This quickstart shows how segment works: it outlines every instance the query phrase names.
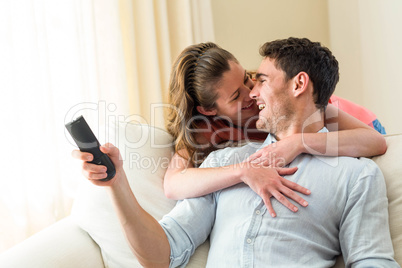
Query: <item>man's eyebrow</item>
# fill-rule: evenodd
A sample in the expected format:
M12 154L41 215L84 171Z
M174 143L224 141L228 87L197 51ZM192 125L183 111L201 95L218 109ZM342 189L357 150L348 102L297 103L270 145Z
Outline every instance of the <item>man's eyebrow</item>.
M268 77L268 75L261 73L257 73L256 75L256 79L258 79L262 76Z

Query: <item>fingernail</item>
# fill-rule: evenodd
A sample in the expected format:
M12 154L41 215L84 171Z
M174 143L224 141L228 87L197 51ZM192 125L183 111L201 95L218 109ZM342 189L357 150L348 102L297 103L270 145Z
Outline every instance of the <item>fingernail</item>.
M306 193L309 194L312 192L309 190L307 190Z
M91 158L93 157L89 156L85 158L89 161L93 159Z
M307 206L309 204L307 203L309 202L305 201L303 202L303 206Z
M293 209L294 212L297 212L298 210L297 206L296 208L295 206Z
M276 217L276 214L274 213L271 214L272 217Z

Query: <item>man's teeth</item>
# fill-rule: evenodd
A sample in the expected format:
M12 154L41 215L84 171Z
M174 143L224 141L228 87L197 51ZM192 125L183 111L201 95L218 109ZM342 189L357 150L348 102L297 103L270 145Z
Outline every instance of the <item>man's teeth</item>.
M259 104L258 108L259 106L259 110L263 110L266 106L265 104Z

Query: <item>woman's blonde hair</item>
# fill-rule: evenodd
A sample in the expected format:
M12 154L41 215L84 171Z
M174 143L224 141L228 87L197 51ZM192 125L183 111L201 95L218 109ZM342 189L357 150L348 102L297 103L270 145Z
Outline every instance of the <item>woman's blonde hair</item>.
M167 119L167 131L174 137L176 153L185 148L187 155L180 155L187 159L196 166L199 158L196 153L202 151L202 147L197 143L196 138L197 121L201 121L203 116L198 112L196 107L201 106L206 110L210 110L216 108L216 100L218 96L216 89L224 73L230 70L229 61L238 62L232 54L213 43L203 43L187 47L178 57L173 66L170 79L169 90L169 102L171 106Z

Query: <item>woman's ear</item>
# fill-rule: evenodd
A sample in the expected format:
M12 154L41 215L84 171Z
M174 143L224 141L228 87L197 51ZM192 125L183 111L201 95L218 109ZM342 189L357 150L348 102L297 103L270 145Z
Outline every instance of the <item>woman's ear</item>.
M293 78L294 84L293 93L295 97L296 97L305 92L309 85L309 78L308 74L304 72L300 72Z
M211 116L217 115L215 114L217 113L216 110L217 109L207 110L203 107L201 106L197 106L196 108L198 112L204 115Z

